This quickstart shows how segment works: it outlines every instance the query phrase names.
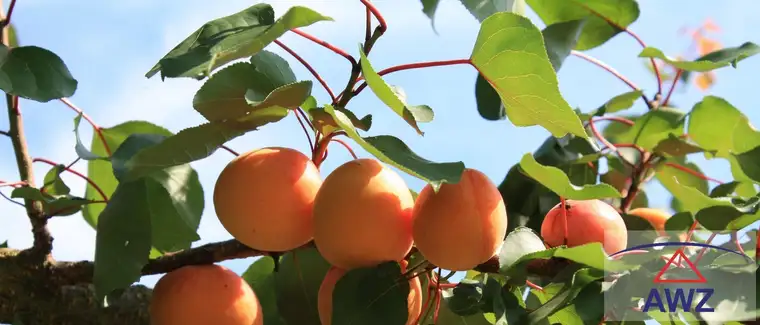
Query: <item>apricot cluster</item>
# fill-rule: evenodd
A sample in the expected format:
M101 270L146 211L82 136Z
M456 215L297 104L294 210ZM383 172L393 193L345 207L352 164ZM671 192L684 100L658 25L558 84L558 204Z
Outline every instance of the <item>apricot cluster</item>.
M397 172L375 159L357 159L344 163L322 180L317 167L306 155L290 148L272 147L247 152L232 160L219 175L213 195L215 209L220 222L233 237L253 249L272 252L282 252L295 249L313 240L318 252L333 266L321 284L319 306L320 316L325 325L329 325L332 308L332 290L344 273L357 268L373 267L388 261L397 261L406 269L406 258L414 245L429 262L445 269L459 271L472 269L495 255L506 234L507 224L506 208L498 189L482 172L466 168L458 182L441 184L436 190L430 183L421 191L416 201L404 180ZM418 279L411 279L409 297L410 323L419 315L421 292Z

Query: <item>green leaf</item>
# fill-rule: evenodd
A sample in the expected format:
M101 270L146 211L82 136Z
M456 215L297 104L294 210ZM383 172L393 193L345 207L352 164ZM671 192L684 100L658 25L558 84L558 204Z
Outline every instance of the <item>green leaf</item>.
M683 206L683 210L696 214L700 210L711 206L726 205L731 205L730 201L721 200L710 197L703 191L690 185L688 178L675 173L671 174L663 174L666 170L661 167L657 167L657 178L663 185L667 189L675 196Z
M479 115L485 119L490 121L503 120L506 116L506 111L499 95L496 91L481 74L478 74L476 78L475 87L475 97Z
M414 115L403 98L399 97L394 88L387 84L377 72L373 68L360 46L359 48L360 54L360 61L362 73L368 86L379 99L401 117L421 135L425 134L420 130Z
M43 192L53 196L60 195L66 195L70 193L70 189L59 176L65 170L66 166L62 164L58 164L50 169L46 174L44 178L44 185L42 188Z
M91 161L91 160L95 160L102 159L108 160L106 157L102 157L98 155L93 153L85 147L82 143L79 135L78 130L83 114L81 112L74 118L74 129L73 131L75 135L76 139L75 151L80 159Z
M286 116L289 111L283 107L274 106L266 109L259 109L246 116L244 120L229 120L221 122L211 122L183 130L154 146L142 150L129 160L124 166L129 169L127 179L134 179L148 174L156 170L188 163L208 157L226 142L266 124L278 121Z
M527 0L528 4L546 25L574 20L587 19L585 26L578 40L575 50L590 50L603 44L639 18L639 7L636 1L632 0Z
M558 138L569 133L582 137L588 137L579 119L560 93L556 74L548 58L541 33L526 17L502 12L493 15L482 22L479 34L471 56L471 62L498 93L505 107L507 116L515 126L526 126L541 125Z
M439 0L421 0L423 7L422 11L431 21L431 25L434 31L435 31L434 17L439 3Z
M665 224L665 230L670 233L672 233L689 230L694 221L693 215L689 212L679 212L668 218Z
M328 134L342 129L340 127L335 121L331 115L325 111L324 107L315 107L306 111L309 115L313 125L316 129L324 134ZM365 131L369 130L372 124L372 115L368 114L361 119L358 119L354 113L349 110L337 108L336 110L341 112L349 118L355 128Z
M571 183L569 178L563 171L558 168L539 164L531 154L525 154L520 161L520 167L526 174L551 190L558 195L567 199L582 200L623 197L613 186L607 184L599 184L578 186Z
M754 198L755 199L738 206L732 206L718 205L705 207L696 213L695 219L708 230L721 232L726 231L738 231L752 224L760 219L760 214L757 212L760 207L760 199Z
M101 189L106 198L102 197L92 184L88 183L85 189L85 198L92 201L96 201L108 199L114 192L118 184L117 180L113 174L113 170L111 162L106 160L89 160L88 165L87 176ZM159 134L171 137L172 133L164 128L145 121L128 121L109 128L100 129L103 135L111 152L115 151L129 135L138 133ZM83 207L82 214L85 220L94 228L97 224L98 218L100 214L105 208L105 204L90 204ZM108 154L100 137L94 134L91 143L91 152L100 156L107 156Z
M201 79L210 74L213 70L234 60L254 55L289 30L310 25L320 21L333 21L330 17L324 16L308 8L300 6L291 7L285 14L275 21L275 14L273 9L269 4L260 3L232 15L209 21L184 40L163 57L146 75L148 79L160 71L163 78L187 77Z
M706 150L717 151L716 156L725 157L731 152L740 153L751 149L760 144L760 133L752 127L747 117L738 109L722 98L714 96L706 96L692 108L688 121L688 134L693 141Z
M310 247L291 251L282 256L279 270L275 274L275 287L277 291L277 306L284 320L289 324L319 324L318 297L318 292L321 284L330 267L329 263L322 257L316 248Z
M735 68L738 62L750 56L760 53L760 46L751 42L747 42L737 47L733 47L721 49L707 54L693 61L681 61L668 57L660 50L652 47L648 47L642 50L638 57L654 58L658 58L679 69L690 71L704 72L724 67L730 65Z
M676 157L683 156L694 153L702 152L705 151L687 138L685 139L681 137L676 136L672 134L668 134L668 138L660 141L653 149L655 153L668 157L674 156Z
M410 290L408 281L400 281L402 274L400 265L396 262L386 262L375 267L354 269L349 271L337 281L333 294L333 302L332 325L363 324L372 325L403 324L407 322L408 316L407 298Z
M585 19L554 23L542 30L542 34L549 59L555 71L559 71L564 60L570 55L571 51L577 44L585 23Z
M464 163L460 162L446 163L437 163L424 159L416 154L401 140L395 137L388 135L384 135L362 138L355 129L346 115L336 110L330 105L325 105L325 111L332 115L334 119L346 133L346 134L363 148L383 162L390 164L409 174L432 184L436 187L443 183L457 183L460 179L465 167Z
M502 244L499 254L499 262L500 268L506 269L521 258L522 256L544 250L546 249L542 239L529 228L525 227L519 227L509 233Z
M263 54L271 52L262 51L255 57L258 65L242 62L231 65L221 70L210 77L193 97L193 107L210 122L241 118L257 108L264 108L277 105L288 108L298 107L308 95L304 98L303 93L311 93L311 82L307 81L285 88L279 88L286 85L296 83L295 78L286 61L284 66L279 60L285 60L274 54ZM268 62L273 66L264 66ZM256 103L248 103L252 100Z
M720 184L711 190L709 196L714 198L723 197L727 197L733 194L741 183L739 182L734 181L726 183Z
M31 187L20 187L14 189L11 193L11 198L21 198L29 200L39 201L42 205L45 215L50 217L55 216L67 216L72 215L80 211L82 206L92 203L88 200L66 194L64 195L51 195L46 193L42 193L39 189Z
M586 114L580 114L582 120L586 121L587 120L594 116L602 116L606 114L613 113L628 109L634 105L635 101L641 98L643 92L640 89L635 91L627 92L616 96L609 100L605 104L593 111Z
M450 310L457 315L464 316L474 315L480 312L486 302L484 298L484 284L478 281L463 279L453 288L451 293L445 290L442 292L442 296Z
M264 324L271 325L285 325L287 324L280 313L277 306L277 299L278 293L275 287L274 259L264 256L259 258L248 267L248 268L241 276L251 287L254 291L262 307L262 313L264 320Z
M434 112L430 106L426 105L407 105L406 108L411 112L413 117L416 122L427 123L433 121L434 117ZM407 103L407 96L404 90L400 86L389 85L389 86L393 92L402 102Z
M8 244L7 240L5 242L4 240L1 244L0 242L0 248L8 248Z
M482 22L490 16L498 12L509 12L521 15L525 15L525 0L459 0L478 21Z
M9 94L40 102L45 102L66 97L71 97L77 89L78 81L74 79L65 63L58 55L46 49L35 46L23 46L10 49L6 46L0 44L0 89Z
M760 159L760 146L759 146L751 150L740 154L733 155L741 168L742 172L746 175L756 183L760 183L760 161L757 159Z
M536 324L565 307L587 286L603 277L604 273L597 270L584 268L579 270L574 274L570 283L566 284L560 292L545 303L540 307L528 314L528 324Z
M148 190L146 180L140 180L133 182L120 183L106 207L101 214L97 226L93 281L98 301L102 301L105 296L117 289L123 289L129 286L140 278L142 268L148 261L151 248L151 208L145 196Z
M685 114L677 109L666 107L662 107L658 109L649 111L636 120L634 125L621 134L616 140L617 143L631 143L636 144L647 150L651 150L655 147L662 141L668 139L672 135L680 136L684 134Z

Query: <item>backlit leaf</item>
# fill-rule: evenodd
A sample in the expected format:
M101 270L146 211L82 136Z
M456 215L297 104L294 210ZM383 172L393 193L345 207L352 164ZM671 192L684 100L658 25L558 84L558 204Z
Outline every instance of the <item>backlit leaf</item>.
M483 21L471 57L471 62L498 93L505 107L507 116L515 126L525 126L540 125L557 137L570 133L585 138L587 135L580 120L559 92L557 77L547 55L541 33L527 18L515 14L503 12L495 14Z
M5 45L0 44L0 89L9 94L41 102L45 102L66 97L71 97L77 89L78 81L74 79L65 63L58 55L46 49L35 46L23 46L10 49Z
M349 271L338 280L335 286L333 294L333 302L332 325L362 324L371 325L404 324L407 320L409 315L407 301L410 289L409 281L399 281L402 276L400 265L396 262L386 262L375 267L354 269Z
M656 110L649 111L636 120L634 125L630 127L618 137L616 138L616 142L621 143L631 143L636 144L645 149L650 150L656 146L662 141L668 139L672 135L680 136L684 133L685 115L682 111L668 107L662 107Z
M704 72L724 67L730 65L735 68L738 62L750 56L760 53L760 46L751 42L747 42L737 47L725 48L707 54L693 61L681 61L667 56L661 50L651 47L644 48L638 57L658 58L679 69L691 71Z
M582 20L574 20L555 23L546 27L542 32L547 53L550 61L555 71L559 71L566 57L570 55L571 50L575 48L584 26L586 19Z
M521 15L525 15L525 0L459 0L478 21L482 22L490 16L498 12L509 12Z
M525 154L520 161L520 167L526 174L551 190L558 195L567 199L582 200L623 197L615 188L608 184L599 184L578 186L571 183L568 177L563 171L556 167L540 165L531 154Z

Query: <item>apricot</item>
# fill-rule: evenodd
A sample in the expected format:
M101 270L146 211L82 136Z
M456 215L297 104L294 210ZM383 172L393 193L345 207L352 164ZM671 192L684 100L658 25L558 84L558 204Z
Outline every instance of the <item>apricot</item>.
M318 250L331 265L347 270L363 267L372 267L384 262L402 260L411 249L413 243L411 233L411 213L414 203L411 193L404 180L394 171L375 159L362 158L347 162L337 168L328 175L317 194L314 205L314 242Z
M278 147L270 147L247 152L233 159L222 171L215 184L213 200L217 216L224 227L235 239L256 250L275 252L289 251L305 244L313 239L313 227L312 212L316 195L322 183L321 177L317 168L307 156L294 149Z
M328 271L323 281L320 286L318 293L318 305L319 317L322 325L331 325L333 297L334 288L341 277L347 273L346 270L333 266ZM409 280L409 294L407 298L408 312L408 319L406 325L414 325L416 320L422 312L422 289L419 276ZM406 272L407 261L403 260L400 262L402 273Z
M186 266L166 274L155 285L150 306L150 325L206 325L210 324L221 325L263 325L263 319L262 308L258 299L251 287L237 274L221 265L196 265Z
M467 168L463 173L458 183L443 183L436 194L431 185L425 186L418 196L413 211L413 237L416 247L427 260L438 267L455 271L470 270L495 255L505 237L508 223L507 214L504 202L496 186L482 172Z
M627 228L620 214L610 205L602 201L594 199L594 200L566 200L567 230L567 247L578 246L593 242L600 242L607 254L613 254L626 248L627 244ZM559 203L546 214L541 227L541 235L546 243L551 247L563 245L565 241L564 223L561 203Z
M643 207L630 210L627 214L639 217L648 221L652 226L656 230L660 236L667 236L668 234L665 229L665 225L667 221L671 216L670 214L663 210L654 208ZM687 234L682 232L678 237L683 241L685 241Z

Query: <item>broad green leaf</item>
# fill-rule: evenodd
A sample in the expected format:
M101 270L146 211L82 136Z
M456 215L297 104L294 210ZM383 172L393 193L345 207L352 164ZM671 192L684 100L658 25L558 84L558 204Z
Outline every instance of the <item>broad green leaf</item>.
M74 122L74 129L73 131L75 135L76 140L75 151L80 159L91 161L94 160L103 159L107 160L107 157L102 157L99 155L95 154L86 148L81 141L78 130L83 114L82 112L75 117Z
M374 69L364 53L360 46L359 52L361 56L360 61L362 73L368 86L379 99L401 117L421 135L425 134L420 130L414 115L404 100L398 96L398 95L391 86L386 83L382 78Z
M307 110L312 123L316 129L324 134L328 134L341 129L330 114L325 111L324 107L317 107ZM350 110L337 108L336 110L341 112L349 118L355 128L365 131L369 130L372 124L372 115L369 114L360 119L352 112Z
M83 198L72 196L67 194L61 195L53 195L41 192L40 189L29 187L20 187L14 189L11 193L11 198L21 198L29 200L39 201L42 205L45 215L50 217L55 216L67 216L72 215L80 211L83 206L91 203L90 201Z
M616 96L611 99L604 104L602 106L591 112L583 114L579 114L582 120L588 120L592 117L597 116L602 116L606 114L613 113L628 109L634 105L635 101L642 97L642 90L637 90L635 91L627 92Z
M570 304L575 297L587 286L593 282L603 278L604 273L593 269L584 268L577 271L573 276L571 281L565 285L563 289L556 295L550 299L540 307L528 314L528 324L536 324Z
M40 102L45 102L66 97L71 97L77 89L78 81L74 79L66 65L58 55L46 49L35 46L23 46L10 49L4 45L0 44L0 90L12 95Z
M241 276L251 287L254 291L262 307L262 313L264 320L264 324L271 325L285 325L287 324L280 313L277 306L277 299L278 293L275 287L275 281L274 262L272 258L266 256L262 256L252 263L248 268Z
M710 206L703 209L696 213L695 218L704 227L709 230L722 232L727 231L738 231L752 224L760 219L760 213L757 212L760 207L760 200L756 199L746 204L738 204L735 206L726 206L722 205Z
M93 281L98 301L102 301L105 296L118 289L123 289L129 286L140 278L141 270L148 260L151 249L151 231L150 206L146 198L147 188L145 179L132 182L124 182L119 184L108 204L101 214L97 226Z
M512 123L517 126L526 126L541 125L558 138L569 133L582 137L588 137L578 117L560 93L556 74L548 58L541 33L527 18L512 13L500 12L483 21L471 57L471 62L498 93L504 105L507 115Z
M110 161L102 160L89 160L88 165L87 176L101 189L107 198L102 197L92 184L88 183L85 189L85 198L94 201L99 201L106 200L113 194L117 187L118 182L113 173L112 165ZM101 130L111 152L115 151L129 135L138 133L157 134L168 136L173 134L164 128L145 121L128 121L112 127ZM94 228L97 224L98 218L100 214L105 208L105 204L89 204L83 208L82 214L87 223ZM91 152L100 156L108 156L102 140L94 133L91 143Z
M760 146L759 146L749 151L734 155L734 156L740 167L743 173L746 175L756 183L760 183Z
M278 106L274 106L264 109L259 109L249 114L242 120L230 120L219 122L211 122L183 130L154 146L144 149L131 158L124 166L129 169L127 179L134 179L148 174L156 170L188 163L208 157L226 142L266 124L278 121L288 115L288 110Z
M747 42L737 47L725 48L707 54L693 61L680 61L667 56L660 50L652 47L648 47L642 50L638 57L656 58L660 59L673 66L679 69L691 71L702 72L708 71L724 67L730 65L735 68L738 62L750 56L760 53L760 46L751 42Z
M397 262L387 262L371 268L362 268L350 270L337 281L333 294L332 325L362 324L371 325L404 324L408 318L407 298L410 290L408 281L400 281L402 274L400 266Z
M407 105L406 108L411 112L413 117L416 122L427 123L433 121L434 117L434 111L430 106L426 105ZM393 92L403 103L407 103L407 96L404 90L400 86L389 85L389 86Z
M196 172L187 164L154 171L145 178L146 197L151 214L152 243L154 248L161 252L169 252L189 248L191 243L200 239L197 232L204 207L203 189ZM120 182L124 182L125 173L129 170L123 165L132 157L141 150L155 145L165 140L168 136L153 134L133 134L128 137L113 154L112 162L114 175Z
M705 151L687 138L679 137L672 134L669 134L667 139L662 140L653 148L653 152L662 155L666 157L673 156L677 157L699 152L703 152Z
M533 232L530 228L524 227L519 227L509 233L503 242L499 254L499 265L502 267L508 267L525 255L545 250L546 248L541 238Z
M528 4L546 25L575 20L588 19L576 45L575 50L590 50L603 44L639 18L639 7L636 1L632 0L527 0Z
M350 119L343 113L334 109L331 105L325 105L325 111L332 115L334 119L346 133L347 135L363 148L383 162L390 164L409 174L432 184L435 188L439 187L441 183L458 183L466 166L461 162L437 163L425 159L412 152L410 148L399 139L389 135L384 135L362 138L358 133L351 123Z
M586 20L582 19L555 23L548 26L542 31L542 34L549 59L555 71L559 71L564 61L570 54L572 49L576 47L580 35L582 31Z
M453 288L450 293L447 289L442 291L442 298L453 313L462 316L467 316L474 315L478 313L482 313L481 308L485 307L486 299L484 299L484 284L478 281L463 279Z
M633 126L629 128L616 139L616 143L631 143L636 144L645 149L650 150L657 146L662 141L669 138L673 135L679 136L684 134L685 114L681 111L668 107L662 107L658 109L650 111L638 118Z
M710 191L709 196L715 198L722 197L726 197L730 196L736 191L737 187L741 185L741 182L733 181L726 183L720 184L715 187Z
M264 76L270 81L273 86L272 89L288 84L296 82L297 79L288 62L283 58L277 54L266 50L262 50L250 58L249 61L257 72Z
M556 167L550 166L546 166L539 164L531 154L525 154L520 161L520 167L526 174L551 190L558 195L567 199L582 200L623 197L613 186L607 184L599 184L578 186L571 183L569 178L563 171Z
M490 16L498 12L509 12L521 15L525 15L525 0L459 0L478 21L482 22Z
M690 113L688 124L688 136L701 147L707 150L716 151L718 156L725 157L731 152L739 153L746 151L760 144L760 132L754 129L745 115L738 109L722 98L714 96L706 96L695 105Z
M254 55L289 30L310 25L320 21L333 21L330 17L324 16L308 8L300 6L291 7L285 14L275 21L275 14L273 9L269 4L259 3L232 15L209 21L184 40L163 57L146 75L148 79L160 71L163 78L187 77L201 79L209 75L211 71L234 60Z
M435 32L435 26L434 21L435 13L439 4L439 0L421 0L423 7L422 12L429 18L431 22L431 26Z
M289 108L299 106L303 101L301 94L290 92L285 89L278 94L273 93L278 88L295 82L295 78L290 79L293 74L287 65L282 67L274 57L267 54L257 59L258 66L243 62L233 64L219 71L210 77L198 91L193 98L193 107L209 121L222 121L228 119L235 119L243 117L250 112L258 108L266 108L266 104L271 106L278 105ZM271 61L272 66L263 66L267 61ZM305 91L310 92L311 81ZM257 102L252 104L247 101L247 98ZM295 96L288 98L283 98L285 95ZM261 52L256 56L269 52ZM293 104L300 99L302 100Z
M490 121L503 120L506 116L506 111L499 95L487 80L479 73L476 78L475 87L475 97L479 115L485 119Z
M722 205L731 205L730 201L721 200L710 197L701 190L683 183L687 181L678 176L669 173L668 177L664 177L658 176L658 179L663 185L667 189L677 198L682 205L684 210L695 214L700 210L708 207ZM660 173L660 168L670 168L668 167L658 167L658 173Z
M70 193L70 189L59 176L65 170L66 166L62 164L58 164L50 169L46 174L44 178L44 184L42 188L43 192L53 196L58 195L66 195Z
M282 256L279 269L275 274L275 287L277 291L277 306L283 319L289 324L319 324L318 293L320 286L331 265L322 257L316 248L310 247L297 249Z
M707 195L709 190L709 185L707 181L688 172L684 171L672 166L673 165L677 165L691 170L702 175L702 172L698 165L690 162L681 162L676 159L669 159L665 162L672 165L667 165L657 166L655 176L670 192L677 191L682 186L687 186L697 190L703 194ZM679 186L677 186L671 181L674 177L678 180Z
M275 89L265 97L261 98L259 92L249 88L245 95L246 102L250 105L249 111L261 110L272 107L278 107L290 109L297 108L311 93L313 82L308 80L306 81L301 81L281 86Z

